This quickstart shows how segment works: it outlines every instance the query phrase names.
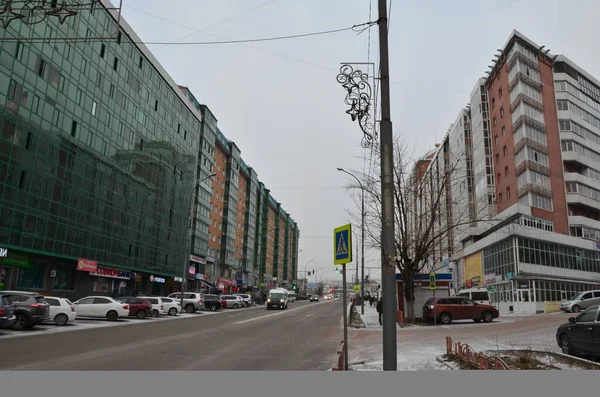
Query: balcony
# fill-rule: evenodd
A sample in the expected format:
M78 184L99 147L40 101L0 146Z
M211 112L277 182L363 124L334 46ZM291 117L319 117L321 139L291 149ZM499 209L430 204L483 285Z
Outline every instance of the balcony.
M530 169L539 173L550 176L550 168L534 161L530 160L525 160L518 165L516 169L516 174L519 175L527 169Z
M538 194L543 196L552 198L552 193L551 189L545 187L534 183L528 183L518 189L517 193L518 197L521 197L526 194L530 192Z
M514 153L516 153L520 151L524 146L528 146L539 151L543 153L548 154L548 146L535 140L529 137L523 137L515 144L514 149Z

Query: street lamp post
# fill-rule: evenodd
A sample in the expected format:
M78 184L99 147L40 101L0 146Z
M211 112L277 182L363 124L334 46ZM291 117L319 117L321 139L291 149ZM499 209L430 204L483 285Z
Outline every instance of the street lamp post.
M342 168L337 168L338 171L343 172L352 177L357 181L361 190L361 314L364 315L364 265L364 256L365 234L365 191L364 187L358 177Z
M304 291L306 295L306 293L308 280L307 275L307 265L312 262L315 261L311 259L305 264L304 271L304 277L306 281L304 284Z
M193 215L192 214L194 207L192 203L193 194L198 186L204 181L213 178L218 174L214 173L199 180L195 183L190 191L190 196L188 200L191 208L188 208L187 230L186 247L184 259L183 263L182 280L181 284L182 286L180 301L181 310L183 311L184 307L184 293L185 291L184 284L186 288L188 283L187 276L187 272L189 264L189 258L191 247L191 240L193 235L192 224Z

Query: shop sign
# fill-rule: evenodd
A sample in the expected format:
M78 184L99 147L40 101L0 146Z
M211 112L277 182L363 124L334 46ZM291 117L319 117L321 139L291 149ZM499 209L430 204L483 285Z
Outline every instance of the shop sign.
M233 284L232 280L226 277L222 277L218 279L218 283L221 285L225 285L229 286Z
M183 278L179 277L174 277L174 282L183 282Z
M215 258L211 257L207 257L206 260L206 261L214 263L216 261Z
M465 283L465 287L468 288L472 288L473 284L472 280L466 280Z
M224 289L224 284L219 284L219 289L222 289L220 290Z
M496 275L494 274L486 274L484 277L484 281L485 285L494 283L496 280Z
M477 277L473 277L471 280L472 284L472 286L479 286L480 284L480 278L478 275Z
M160 283L164 283L166 282L165 278L156 277L152 275L150 277L150 281L153 282Z
M135 276L135 273L129 272L131 271L113 269L111 268L106 268L98 266L96 272L90 272L90 275L111 278L119 279L128 280Z
M195 275L195 278L198 280L204 280L204 274L199 273Z
M30 268L31 259L29 255L18 253L14 251L9 251L8 249L0 247L0 265L14 266L17 267Z
M189 273L190 275L194 275L196 272L195 266L190 266L189 269Z
M202 264L206 264L206 260L205 259L198 256L192 255L190 255L190 261L196 262Z
M77 266L77 270L82 271L86 271L92 273L97 271L97 262L92 260L84 259L79 258Z

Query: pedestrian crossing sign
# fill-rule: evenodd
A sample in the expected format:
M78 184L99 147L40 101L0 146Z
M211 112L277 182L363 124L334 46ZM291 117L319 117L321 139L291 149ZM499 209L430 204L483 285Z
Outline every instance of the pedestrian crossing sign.
M352 241L351 224L348 224L334 229L334 265L343 265L352 262Z

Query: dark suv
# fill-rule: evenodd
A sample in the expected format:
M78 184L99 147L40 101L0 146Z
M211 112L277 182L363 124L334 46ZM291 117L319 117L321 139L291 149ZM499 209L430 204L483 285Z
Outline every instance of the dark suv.
M205 309L212 311L218 311L223 309L224 307L223 301L221 300L220 296L212 294L204 294L204 303Z
M10 295L10 302L12 303L16 320L13 326L13 329L20 330L25 330L30 329L37 325L49 320L49 305L41 294L35 292L13 291L2 291L1 295Z
M11 303L11 295L3 295L0 291L0 329L12 328L16 320L13 307Z

